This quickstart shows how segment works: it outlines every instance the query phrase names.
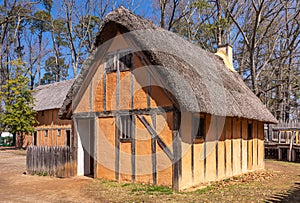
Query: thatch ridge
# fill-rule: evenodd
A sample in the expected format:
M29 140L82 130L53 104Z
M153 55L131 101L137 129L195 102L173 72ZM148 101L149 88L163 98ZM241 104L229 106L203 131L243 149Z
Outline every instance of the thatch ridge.
M153 23L146 20L122 7L108 14L103 23L96 38L95 49L93 53L82 67L82 71L78 78L73 86L73 93L70 91L60 112L60 116L65 116L72 101L72 97L79 89L91 65L95 59L94 57L98 47L106 41L105 34L105 26L114 24L126 29L127 33L142 50L153 65L158 65L153 68L161 76L161 80L177 100L182 111L209 113L215 115L248 118L273 123L278 122L269 111L246 85L238 74L227 69L221 59L214 54L204 50L197 46L187 41L176 34L157 27Z
M34 110L39 111L49 110L54 109L60 109L62 106L66 97L66 96L75 80L76 79L72 79L70 80L66 80L66 81L51 83L53 84L41 85L39 86L34 89L32 94L35 100Z

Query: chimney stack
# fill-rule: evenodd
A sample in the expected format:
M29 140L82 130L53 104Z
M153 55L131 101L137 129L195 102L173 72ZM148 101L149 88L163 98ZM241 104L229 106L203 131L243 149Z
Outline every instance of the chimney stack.
M228 69L229 69L234 72L236 72L233 67L233 55L232 46L228 44L224 44L226 45L222 45L218 46L216 54L217 55L223 59L224 63Z

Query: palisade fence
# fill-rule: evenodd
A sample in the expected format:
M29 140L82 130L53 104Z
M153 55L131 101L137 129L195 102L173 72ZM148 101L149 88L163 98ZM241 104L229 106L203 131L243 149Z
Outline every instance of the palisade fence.
M71 161L71 157L70 148L67 146L62 147L62 146L51 147L45 146L30 146L27 148L26 159L26 169L28 174L47 175L59 177L69 177L74 176L74 172L75 166L74 162Z

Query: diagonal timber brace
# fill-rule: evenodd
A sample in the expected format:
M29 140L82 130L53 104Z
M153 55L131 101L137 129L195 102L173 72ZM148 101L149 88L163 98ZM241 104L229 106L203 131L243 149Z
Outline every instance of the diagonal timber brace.
M155 130L149 123L144 116L140 115L137 115L138 119L141 121L153 138L156 138L158 144L163 150L167 155L172 162L174 161L174 156L173 154L167 146L158 135Z

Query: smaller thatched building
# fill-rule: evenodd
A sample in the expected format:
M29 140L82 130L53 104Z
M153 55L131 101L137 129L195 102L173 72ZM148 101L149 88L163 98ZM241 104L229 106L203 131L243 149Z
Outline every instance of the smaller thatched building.
M235 72L227 68L220 57L206 51L173 33L165 30L121 7L107 15L96 38L95 49L83 66L80 74L69 92L59 113L62 118L72 119L74 126L74 141L72 146L78 175L92 175L97 178L103 178L125 182L138 182L172 186L176 190L187 188L204 182L217 180L254 170L264 168L264 142L263 129L264 123L276 122L273 116L261 102L244 83L240 76Z
M35 130L34 134L26 137L25 142L27 142L27 145L44 146L69 146L71 141L71 121L67 120L61 120L58 116L58 112L62 105L64 100L74 81L74 80L69 80L46 85L41 85L34 89L33 94L35 101L34 111L37 111L37 116L36 118L38 122L37 126L35 126Z

